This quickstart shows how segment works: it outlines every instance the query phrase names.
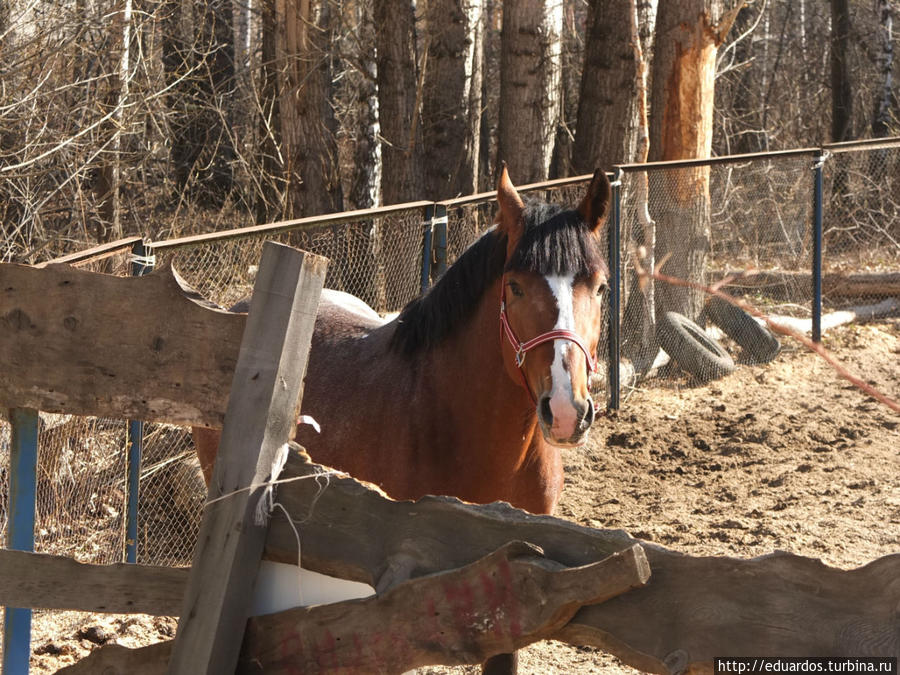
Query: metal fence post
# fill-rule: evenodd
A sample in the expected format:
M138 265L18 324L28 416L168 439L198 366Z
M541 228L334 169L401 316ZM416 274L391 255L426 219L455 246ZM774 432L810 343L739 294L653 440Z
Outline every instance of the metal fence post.
M125 553L126 563L137 563L139 481L142 450L143 422L138 420L130 420L128 427L127 483L126 506L126 526ZM148 248L143 241L135 243L132 249L131 275L140 277L151 272L155 261Z
M435 279L439 278L446 272L448 260L447 240L448 234L448 217L446 205L440 204L435 204L433 216L433 237L434 259L434 268L432 271Z
M425 218L423 228L423 240L422 263L420 282L420 293L424 294L428 289L430 284L432 253L433 229L433 224L435 208L435 203L425 207Z
M10 411L10 421L12 426L9 477L9 513L7 542L9 548L29 552L34 550L34 534L37 476L38 430L39 419L37 410L17 408ZM27 675L29 668L32 612L30 608L16 608L6 607L4 618L2 672L6 675Z
M814 167L813 241L812 262L812 340L817 343L821 341L822 291L823 222L823 167L829 153L823 149L816 159Z
M622 169L617 167L612 184L613 209L611 223L609 229L608 241L609 261L611 277L609 283L609 372L608 376L609 388L608 409L618 410L620 406L620 322L621 265L620 248L621 202Z

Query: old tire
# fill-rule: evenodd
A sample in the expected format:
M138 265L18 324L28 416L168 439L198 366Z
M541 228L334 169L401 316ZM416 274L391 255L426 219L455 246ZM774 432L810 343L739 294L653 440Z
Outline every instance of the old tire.
M712 297L707 304L706 315L710 321L719 327L736 343L741 347L747 360L757 363L768 363L779 353L781 345L779 341L766 326L760 324L748 313L739 307L719 297Z
M735 365L730 355L714 340L707 335L701 327L686 317L676 312L665 312L657 323L656 336L661 348L683 369L700 381L705 382L720 378L734 371Z

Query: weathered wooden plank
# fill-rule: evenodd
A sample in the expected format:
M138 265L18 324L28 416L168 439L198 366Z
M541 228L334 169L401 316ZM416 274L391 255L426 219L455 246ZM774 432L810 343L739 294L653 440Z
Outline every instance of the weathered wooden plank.
M640 545L598 562L578 568L568 568L541 556L540 549L522 542L510 542L495 552L463 568L409 580L382 594L365 599L301 608L249 619L237 672L266 674L341 672L366 673L401 672L428 664L454 665L480 663L494 654L506 653L552 635L567 622L584 602L600 602L645 584L651 573ZM145 648L148 658L144 663L134 655L143 651L103 653L106 647L62 672L71 674L103 672L109 675L132 675L130 668L148 663L141 672L149 675L163 672L166 653L172 641Z
M263 488L246 489L269 479L280 448L288 441L297 418L315 319L327 263L326 259L267 241L264 249L231 389L219 451L209 489L209 499L201 526L169 668L171 674L233 673L250 606L253 585L265 543L267 526L254 523L253 515Z
M324 472L300 453L292 453L282 478L287 479L319 475L318 480L300 479L280 484L278 498L302 527L304 567L375 584L383 594L404 580L471 563L512 540L529 541L541 547L546 557L572 567L590 563L641 542L654 574L647 587L581 610L552 637L574 644L598 647L645 671L662 673L689 667L701 673L716 655L773 655L900 656L900 583L900 554L884 557L858 569L844 570L827 567L819 561L785 553L750 559L690 556L632 539L622 531L592 529L547 516L533 516L504 504L474 505L443 497L427 497L415 502L395 502L351 478ZM283 517L274 516L267 543L268 556L287 562L296 561L296 539Z
M267 674L343 672L364 673L403 672L426 665L478 664L497 654L508 653L550 636L567 623L583 603L600 603L645 584L651 573L640 545L590 565L570 569L541 556L538 548L522 542L512 542L466 567L405 582L378 596L314 607L302 607L252 619L248 624L238 672Z
M0 605L6 606L116 613L142 613L166 616L176 615L180 612L189 569L127 564L99 565L83 564L69 558L28 552L0 549Z
M823 294L831 299L891 297L900 297L900 272L857 272L851 273L833 272L824 274L822 281ZM805 297L812 297L812 277L809 271L760 270L736 279L722 289L732 293L734 289L746 289L759 290L772 297L790 297L796 299L798 291ZM710 272L711 280L718 281L732 273L719 270Z
M180 282L168 267L141 278L104 276L63 265L50 265L44 269L12 264L0 264L0 361L3 365L3 376L0 380L0 407L27 406L43 411L221 427L246 316L213 309ZM127 309L139 306L140 312Z
M381 591L406 578L466 565L514 538L540 546L547 557L570 566L582 565L642 542L654 575L647 587L595 606L584 607L555 637L576 644L598 647L614 654L630 665L652 672L667 672L667 661L705 668L718 655L859 655L900 656L900 617L895 610L900 603L900 554L887 556L855 570L830 569L819 561L785 553L750 559L688 556L633 539L623 531L586 528L547 516L534 516L500 503L477 507L447 497L426 497L416 502L392 502L354 480L331 474L326 481L297 480L281 486L277 497L296 521L302 521L304 567L369 583ZM275 514L267 542L267 557L287 562L297 557L295 538L284 518ZM284 476L314 475L317 469L298 453L291 456Z

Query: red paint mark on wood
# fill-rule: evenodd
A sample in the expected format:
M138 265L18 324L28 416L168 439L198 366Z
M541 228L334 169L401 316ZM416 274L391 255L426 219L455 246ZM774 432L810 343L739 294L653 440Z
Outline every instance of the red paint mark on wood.
M475 612L475 595L471 586L468 581L463 581L458 584L445 584L444 589L445 597L459 626L466 626L473 620Z

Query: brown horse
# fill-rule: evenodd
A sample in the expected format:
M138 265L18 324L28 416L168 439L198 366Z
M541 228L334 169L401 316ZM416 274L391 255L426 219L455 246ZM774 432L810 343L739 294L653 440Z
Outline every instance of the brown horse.
M599 236L609 211L610 185L604 173L598 170L577 210L536 202L523 203L504 168L498 184L498 224L476 241L426 294L408 304L396 319L386 323L362 301L342 293L324 291L320 303L304 389L303 410L321 424L320 434L305 426L298 427L297 438L314 460L377 484L396 499L415 499L427 494L453 495L476 504L502 500L535 513L550 513L557 506L563 484L562 448L580 445L595 416L588 383L602 329L601 310L608 273ZM208 481L218 444L217 430L195 429L195 446Z

